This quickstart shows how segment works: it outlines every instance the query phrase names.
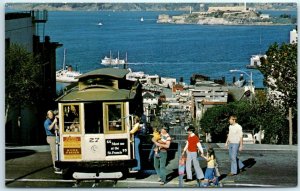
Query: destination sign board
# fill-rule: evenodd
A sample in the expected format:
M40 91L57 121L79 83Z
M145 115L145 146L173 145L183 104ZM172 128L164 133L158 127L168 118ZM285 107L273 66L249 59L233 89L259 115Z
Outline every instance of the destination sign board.
M123 155L128 155L128 148L127 139L106 139L106 156Z

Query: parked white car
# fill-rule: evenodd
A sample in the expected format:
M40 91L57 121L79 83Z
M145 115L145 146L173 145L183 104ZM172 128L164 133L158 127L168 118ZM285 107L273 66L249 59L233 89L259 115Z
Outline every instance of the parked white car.
M255 142L254 138L252 134L253 133L247 132L243 132L243 143L246 144L254 144Z

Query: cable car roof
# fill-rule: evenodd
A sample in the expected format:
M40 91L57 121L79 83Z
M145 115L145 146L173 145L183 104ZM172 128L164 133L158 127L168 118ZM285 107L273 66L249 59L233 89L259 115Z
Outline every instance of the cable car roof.
M56 101L61 102L76 102L97 101L124 101L133 99L136 95L136 93L135 89L130 90L122 89L116 89L108 87L100 86L96 87L93 87L87 88L83 90L79 90L78 87L76 87L72 89L67 93L58 98Z
M141 83L135 82L133 85L132 82L126 80L126 75L130 71L126 69L112 68L103 68L101 69L93 70L78 77L79 80L77 84L69 89L66 89L63 95L59 97L56 101L61 102L75 102L98 101L121 101L130 100L135 98L136 94L137 87L139 87Z

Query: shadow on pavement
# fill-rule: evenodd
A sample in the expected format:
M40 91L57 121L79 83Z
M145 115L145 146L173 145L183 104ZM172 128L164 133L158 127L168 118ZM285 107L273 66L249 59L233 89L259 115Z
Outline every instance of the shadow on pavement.
M222 174L218 177L218 181L220 181L227 177L227 174Z
M12 183L18 180L28 176L32 174L36 174L34 173L41 171L50 167L52 167L52 165L51 165L44 167L31 172L22 176L18 177L13 180L9 181L8 181L4 184L7 186Z
M243 163L245 166L245 168L251 168L256 162L254 158L248 158L248 159L243 161Z
M254 165L255 165L256 162L254 158L248 158L248 159L243 161L244 167L243 169L238 172L238 173L242 173L241 172L245 171L245 168L250 168ZM226 175L228 174L221 174L220 178L219 176L219 181L220 181L228 176Z
M31 155L36 153L36 151L27 149L5 149L5 160L7 160L23 157Z
M173 169L173 172L172 172L168 174L166 180L167 178L167 182L168 182L174 179L175 177L176 179L179 175L178 174L178 169Z

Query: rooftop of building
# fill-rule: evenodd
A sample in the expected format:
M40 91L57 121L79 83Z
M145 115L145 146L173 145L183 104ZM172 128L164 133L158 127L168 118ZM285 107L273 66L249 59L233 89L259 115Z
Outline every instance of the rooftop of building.
M18 19L31 17L31 12L29 11L25 11L23 12L11 12L5 13L5 20L9 20Z

